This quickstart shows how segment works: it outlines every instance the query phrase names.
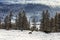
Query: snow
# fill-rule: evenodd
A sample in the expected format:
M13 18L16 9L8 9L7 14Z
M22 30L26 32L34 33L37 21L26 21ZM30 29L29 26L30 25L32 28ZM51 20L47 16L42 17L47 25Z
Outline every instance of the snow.
M36 29L37 27L39 31L40 28L40 22L36 22ZM33 27L33 24L32 26L33 22L30 22L30 27Z
M60 33L51 33L47 34L43 32L39 31L33 31L32 34L27 34L31 31L26 30L22 31L18 30L8 30L0 29L0 40L60 40Z

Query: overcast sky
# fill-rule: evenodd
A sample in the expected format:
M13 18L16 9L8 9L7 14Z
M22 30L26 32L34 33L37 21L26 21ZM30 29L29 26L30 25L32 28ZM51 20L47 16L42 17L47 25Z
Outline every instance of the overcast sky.
M0 0L0 2L3 2L11 4L12 2L13 4L20 3L20 4L23 3L21 4L31 3L42 4L48 5L51 6L60 6L60 0Z

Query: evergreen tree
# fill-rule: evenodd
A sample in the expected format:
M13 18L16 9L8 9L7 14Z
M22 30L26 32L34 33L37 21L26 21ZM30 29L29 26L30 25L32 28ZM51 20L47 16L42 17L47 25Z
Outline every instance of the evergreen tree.
M9 27L9 20L7 19L9 19L8 15L7 15L4 20L5 25L4 28L5 29L7 29L8 31Z
M60 13L58 13L58 32L60 32Z
M49 13L47 9L45 13L43 10L42 16L40 29L41 30L48 33L49 31L50 33L49 21Z
M20 12L18 16L19 16L18 19L19 25L18 23L19 27L18 25L19 29L24 30L29 30L29 23L28 23L26 15L24 10Z
M51 18L50 21L50 31L53 32L55 31L55 26L54 28L55 22L54 18Z
M19 21L18 20L18 16L16 15L15 23L16 25L16 29L19 29L18 25Z
M23 22L25 23L23 23L25 30L29 30L30 28L29 23L27 19L25 11L23 11L24 15L23 18Z
M58 26L57 22L58 24L58 14L56 12L55 19L55 32L57 32Z
M60 13L56 13L55 20L55 32L60 32Z
M24 24L22 23L23 20L22 20L21 14L23 14L20 11L18 15L17 23L16 24L19 26L17 27L18 29L23 30L23 28L22 28L23 26L22 25ZM18 24L17 23L18 23Z
M39 22L41 22L40 27L40 31L44 31L44 28L45 24L44 26L45 14L43 10L41 21Z
M4 20L4 24L5 24L3 28L6 29L7 25L7 17L9 16L6 16Z
M11 30L12 26L11 21L13 14L12 16L12 11L10 11L9 17L8 21L9 19L9 27Z
M45 31L50 31L49 22L49 15L50 15L48 11L49 10L46 10L45 17Z
M12 28L11 20L12 16L12 12L10 12L10 14L6 16L4 20L5 24L5 25L4 29L5 28L8 30Z

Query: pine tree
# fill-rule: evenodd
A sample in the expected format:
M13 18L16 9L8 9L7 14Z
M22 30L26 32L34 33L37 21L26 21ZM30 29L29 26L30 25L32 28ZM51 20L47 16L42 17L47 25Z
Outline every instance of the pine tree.
M17 28L21 30L23 30L23 29L22 26L23 28L22 24L23 26L22 20L23 22L21 15L23 13L19 12L17 21L16 25L17 25L19 26ZM18 23L19 24L17 24L17 23Z
M45 30L43 31L50 32L49 21L49 15L50 15L48 11L49 10L46 10L45 17L45 29L44 27Z
M29 27L29 23L27 19L25 11L22 12L24 13L23 20L23 25L25 30L29 30L30 28Z
M57 32L58 26L57 22L58 24L58 14L56 12L55 19L55 32Z
M6 16L4 20L5 24L5 25L4 29L5 28L8 30L12 28L11 20L12 16L12 12L10 12L10 14Z
M9 17L8 21L9 19L9 27L11 30L12 26L11 21L13 14L12 16L12 11L10 11Z
M56 32L60 32L60 13L56 13L55 20L55 26L56 28L55 27Z
M19 24L18 28L22 30L28 30L29 28L29 24L27 20L27 18L25 14L25 11L24 10L20 12L18 16L19 16L18 19L18 23L19 21L18 26Z
M60 13L58 13L58 32L60 32Z
M49 21L49 13L47 9L45 13L43 10L41 22L40 30L46 32L50 32Z
M55 31L55 26L54 28L55 23L54 18L51 18L50 21L50 31L53 32Z
M8 31L9 27L9 22L8 17L9 19L8 15L7 15L4 20L5 25L4 28L5 29L7 29Z
M44 26L45 14L43 10L41 21L39 22L41 22L40 27L40 31L44 31L44 28L45 24Z
M16 29L20 29L18 27L19 20L18 22L18 16L16 15L15 23L16 25Z
M6 29L7 25L8 16L6 16L4 20L4 24L5 24L3 28Z
M2 28L6 29L7 23L7 15L4 20L4 27Z

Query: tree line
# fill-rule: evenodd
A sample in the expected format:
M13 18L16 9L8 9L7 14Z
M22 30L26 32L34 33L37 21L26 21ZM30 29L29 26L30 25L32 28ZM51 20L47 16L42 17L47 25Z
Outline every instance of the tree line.
M40 27L40 31L47 32L45 33L56 32L60 32L60 13L56 13L56 15L55 16L50 18L50 12L49 14L48 10L42 12L42 17Z
M15 23L10 22L12 21L13 14L11 10L9 13L9 15L7 15L4 19L4 23L1 23L1 18L0 21L0 29L5 29L10 30L10 29L23 30L29 30L30 28L29 27L29 23L27 19L25 11L24 10L20 12L19 11L18 15L16 15Z
M24 30L28 30L35 31L33 30L38 31L38 30L36 27L35 17L32 19L33 25L30 29L30 24L28 20L27 21L26 12L23 10L19 12L18 15L16 15L15 23L11 23L12 18L13 16L12 11L9 12L9 16L8 14L4 19L4 23L1 22L1 18L0 21L0 29L5 29L9 30L11 29L22 30L20 31ZM60 32L60 13L56 13L56 15L55 16L50 18L50 12L49 14L48 10L44 10L42 13L42 18L40 20L40 29L39 30L45 32L49 33L50 32Z

